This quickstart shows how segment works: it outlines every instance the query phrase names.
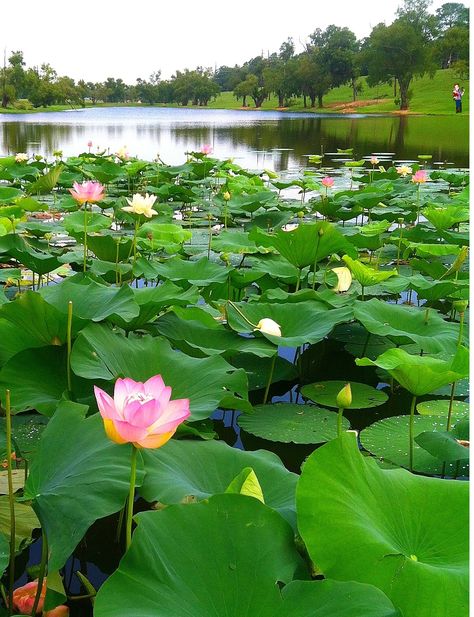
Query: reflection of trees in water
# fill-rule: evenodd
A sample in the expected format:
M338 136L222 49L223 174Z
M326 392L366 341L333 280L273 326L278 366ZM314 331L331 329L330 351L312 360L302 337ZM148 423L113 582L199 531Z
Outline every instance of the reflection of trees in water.
M355 157L367 156L372 152L395 152L398 158L416 159L418 154L432 154L435 160L448 160L460 166L468 166L468 124L449 117L411 117L402 115L389 117L319 117L283 118L276 120L263 119L238 125L168 124L162 127L158 123L146 124L140 119L136 124L110 120L97 125L39 124L20 122L6 122L1 125L0 142L0 152L10 153L19 152L50 154L56 149L70 148L79 142L78 151L91 139L95 142L118 141L126 137L128 147L139 153L158 146L165 159L168 151L199 149L204 144L210 144L217 148L239 151L273 151L274 169L282 169L305 162L303 155L334 151L338 148L354 148ZM274 152L274 148L289 148L291 152L283 151Z

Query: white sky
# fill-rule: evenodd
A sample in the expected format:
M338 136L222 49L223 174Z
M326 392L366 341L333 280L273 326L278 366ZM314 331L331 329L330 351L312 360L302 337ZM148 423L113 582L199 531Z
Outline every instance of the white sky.
M259 54L276 51L289 36L293 37L297 53L303 50L302 42L317 28L325 29L330 24L349 28L360 38L368 35L375 24L382 22L391 23L402 0L299 0L291 2L279 0L163 0L80 0L76 3L63 0L21 0L17 3L0 0L0 51L22 50L28 67L48 61L59 74L90 81L102 81L109 77L122 78L128 83L135 83L137 76L147 79L152 72L161 69L163 78L168 78L178 69L239 64ZM448 0L433 0L430 11L434 11Z

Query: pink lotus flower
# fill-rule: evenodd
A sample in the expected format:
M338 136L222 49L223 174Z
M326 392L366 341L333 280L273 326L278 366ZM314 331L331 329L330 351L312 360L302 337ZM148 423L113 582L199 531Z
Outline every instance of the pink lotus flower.
M412 177L412 182L419 184L427 182L428 177L426 171L422 170L418 170Z
M94 392L107 435L111 440L119 444L132 443L135 447L156 448L163 446L174 434L179 424L189 417L189 399L181 399L170 401L171 393L171 387L165 386L161 375L157 375L144 382L136 382L129 378L119 379L115 382L114 399L98 387L94 386Z
M326 177L321 180L321 184L325 187L327 188L331 188L334 184L334 179L330 177Z
M87 202L90 203L96 203L102 200L105 196L104 187L101 183L92 181L86 181L81 184L77 182L73 182L73 189L69 189L70 192L74 199L81 205Z
M13 591L13 608L21 613L30 615L34 605L34 602L38 586L38 579L37 579L18 588ZM37 608L37 614L42 613L47 585L46 580L44 578L39 601Z
M213 150L212 146L208 144L204 144L201 149L201 153L207 155L212 154Z
M87 144L88 148L91 148L93 145L93 143L90 139Z
M379 164L379 160L376 156L372 156L370 160L370 163L374 166Z

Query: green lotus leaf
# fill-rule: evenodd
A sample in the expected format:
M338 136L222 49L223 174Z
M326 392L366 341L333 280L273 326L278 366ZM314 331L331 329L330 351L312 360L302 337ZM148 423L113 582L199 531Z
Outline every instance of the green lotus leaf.
M259 482L254 470L250 467L246 467L234 478L225 491L227 493L246 495L257 499L263 503L265 503L264 496Z
M449 361L427 356L412 355L401 349L389 349L373 361L368 358L356 359L356 365L361 366L376 366L385 370L399 382L401 386L416 396L420 396L434 392L440 387L468 376L469 372L469 351L464 347L460 345L453 359Z
M382 590L405 617L468 617L468 483L415 476L405 470L382 470L374 460L363 457L359 451L355 434L343 433L341 437L319 448L306 460L297 489L298 527L310 556L326 577L369 583Z
M155 273L155 278L166 279L183 283L200 286L208 286L214 283L223 283L227 281L230 269L211 262L205 256L197 261L186 261L178 257L174 257L162 263L153 263L152 267Z
M374 298L368 301L354 303L354 317L363 324L369 332L376 335L393 337L394 341L403 344L406 338L417 343L424 353L435 353L443 352L447 354L455 352L459 333L459 324L447 321L434 309L419 308L402 305L391 304Z
M139 314L139 308L135 300L133 290L127 286L117 287L105 285L97 282L88 275L78 274L57 285L40 288L39 293L47 302L63 313L67 314L69 301L73 302L73 316L83 320L102 321L110 317L128 320L136 318Z
M59 164L49 170L46 174L42 175L36 180L27 187L27 191L29 195L38 194L46 194L51 192L58 182L59 177L64 167L62 164Z
M384 281L393 276L399 275L396 269L388 271L384 270L377 270L361 263L353 259L348 255L344 255L342 258L356 279L363 287L375 285Z
M179 318L186 315L186 311L179 311L178 315L170 312L158 318L154 325L160 334L176 343L183 341L207 355L223 354L232 355L238 352L250 353L262 357L272 357L275 353L275 346L261 336L252 338L240 336L235 332L226 328L221 324L214 323L214 327L210 327L196 320Z
M11 233L0 238L0 254L8 254L27 268L38 274L43 275L56 269L61 265L57 257L50 254L37 250L28 242L17 234Z
M155 249L159 246L165 246L169 244L182 244L186 241L192 239L192 232L179 225L170 223L156 223L151 221L143 223L138 231L138 237L143 238L150 238L151 243Z
M20 552L28 546L33 541L32 536L33 530L39 528L40 524L34 511L31 506L23 503L16 502L14 505L15 515L15 552ZM0 536L5 536L10 537L11 529L10 507L8 495L2 494L0 497ZM22 475L24 480L24 470L18 470Z
M289 231L278 230L271 234L266 233L257 228L252 229L249 235L250 239L255 241L258 246L271 247L275 249L293 265L299 268L313 265L329 255L340 252L355 254L355 250L345 237L341 234L335 226L325 220L317 223L308 223L300 224L296 229Z
M347 382L334 380L332 381L324 381L306 385L301 388L301 394L316 403L333 408L339 408L336 399L339 392L343 389ZM388 400L388 396L382 391L365 384L350 381L352 396L352 402L346 409L363 409L375 407L383 404Z
M288 284L295 284L298 277L298 269L281 256L274 254L271 254L260 257L254 257L252 256L246 259L246 263L250 266L253 271L263 271L269 274L269 276L275 279L283 281Z
M361 431L360 438L363 447L381 460L409 469L410 465L409 448L409 424L410 420L408 415L385 418L378 421ZM426 431L436 431L442 433L446 431L446 419L435 416L423 416L414 416L414 433L415 441L413 455L413 468L415 472L431 475L442 475L443 467L439 459L417 444L416 440L417 436ZM455 475L455 466L450 463L445 466L445 473L449 476ZM465 474L469 472L466 464L459 473Z
M124 505L129 491L131 450L129 444L118 445L107 438L99 413L84 419L87 407L67 401L60 404L42 436L39 450L32 464L25 488L24 500L31 500L32 506L39 519L48 539L49 551L49 570L61 568L93 522L120 510ZM141 484L144 472L138 468L137 485Z
M435 457L442 461L459 461L469 458L469 447L462 446L455 437L450 432L435 432L427 431L419 434L415 439L416 443Z
M254 413L247 415L241 415L238 420L239 426L247 432L267 440L286 443L309 444L316 444L325 442L336 437L337 433L337 414L312 405L300 405L289 403L279 403L270 405L260 405L254 406ZM343 430L348 430L351 424L343 417Z
M23 192L19 189L11 187L5 186L0 186L0 203L12 202L19 197L23 196Z
M436 229L443 230L449 229L455 224L469 220L469 208L462 206L431 204L422 210L422 214Z
M173 504L182 502L184 498L192 496L197 500L207 499L214 494L224 493L234 478L245 468L253 468L263 493L264 502L270 507L276 510L294 526L296 522L295 501L296 475L286 470L277 455L265 450L247 452L234 448L220 441L197 441L172 439L164 448L142 451L146 475L139 493L149 502L159 501L164 504Z
M440 399L436 400L431 400L418 403L416 407L417 412L423 415L434 415L447 417L448 415L450 404L450 400L444 399ZM469 403L453 399L451 412L454 417L457 418L469 415Z
M212 250L218 252L222 252L240 254L249 254L263 252L268 252L268 250L258 248L255 242L249 239L249 234L240 230L223 230L218 236L213 238L211 246Z
M88 233L88 247L99 259L110 262L121 261L126 260L132 254L132 239L128 237L113 235L106 233L102 235Z
M252 332L253 328L248 322L257 325L261 319L269 318L276 322L281 328L281 337L268 334L263 335L273 343L286 347L293 347L308 343L315 343L320 341L329 334L336 324L350 320L353 314L351 307L345 307L329 310L326 304L316 301L299 302L295 305L290 303L283 304L275 303L238 303L232 307L230 303L227 307L227 314L229 326L238 332ZM245 315L245 320L241 314Z
M125 319L123 316L116 315L110 317L110 321L118 325L126 330L136 330L153 321L161 311L171 306L185 306L197 304L199 296L198 291L196 287L191 287L185 291L170 281L167 281L155 287L145 287L137 289L132 289L134 298L139 307L139 316Z
M87 218L87 231L88 233L101 231L110 227L112 220L108 217L99 213L93 212L76 211L66 216L63 221L63 226L70 235L75 236L79 236L83 239L85 228L85 218Z
M172 399L186 398L190 399L191 420L199 420L209 417L227 394L237 394L245 405L247 402L247 381L244 371L235 369L219 356L201 359L192 358L173 350L166 339L131 334L128 338L113 331L104 324L91 324L80 332L73 346L71 358L71 365L75 374L90 380L103 379L107 381L114 381L119 377L127 377L143 382L154 375L161 374L165 383L172 387Z
M249 390L255 390L262 389L266 387L271 368L273 362L273 358L264 358L242 352L229 360L234 367L244 369L247 375L249 386ZM285 381L293 382L297 379L298 375L296 368L293 363L277 355L275 363L272 382Z
M95 179L102 183L107 184L121 177L125 177L126 173L122 166L109 160L102 160L91 164L89 163L83 165L83 169L90 177Z

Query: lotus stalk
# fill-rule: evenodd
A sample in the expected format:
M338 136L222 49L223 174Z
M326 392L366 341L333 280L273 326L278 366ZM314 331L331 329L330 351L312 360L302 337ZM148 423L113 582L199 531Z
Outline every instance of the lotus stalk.
M5 395L6 429L6 443L7 465L8 493L10 520L10 535L9 546L10 550L9 571L9 583L8 594L9 600L8 604L9 608L9 614L12 615L13 599L13 589L15 578L15 531L16 533L15 520L14 493L13 485L12 462L12 437L11 414L11 405L10 390L7 389Z
M277 355L279 354L275 353L272 359L269 375L267 382L263 400L263 401L264 406L267 402L270 388L273 378Z
M413 394L410 410L409 433L409 470L413 473L414 457L414 419L417 396Z
M71 368L71 362L70 362L72 346L72 326L73 306L73 302L69 300L68 304L67 323L67 377L68 391L70 392L72 391Z
M46 569L48 558L48 544L46 535L43 529L42 534L42 542L41 559L39 571L36 591L32 608L31 612L31 616L34 617L37 613L41 601L44 600L45 591L44 588Z

